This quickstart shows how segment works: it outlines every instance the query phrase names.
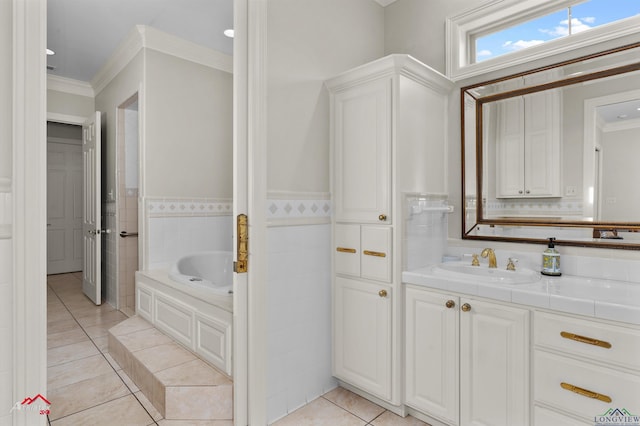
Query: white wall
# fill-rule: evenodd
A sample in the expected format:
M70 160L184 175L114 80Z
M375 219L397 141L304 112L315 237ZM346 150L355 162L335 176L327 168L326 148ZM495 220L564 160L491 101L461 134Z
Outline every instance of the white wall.
M95 102L93 97L63 92L58 90L47 89L47 112L52 113L80 117L89 117L95 110Z
M233 76L229 73L152 50L147 48L145 74L145 101L141 109L145 122L145 177L146 197L187 197L232 198L232 82Z
M268 191L292 191L325 192L329 190L329 111L328 94L323 85L325 80L351 68L383 56L384 31L383 8L370 0L277 0L269 2L268 11L268 184Z

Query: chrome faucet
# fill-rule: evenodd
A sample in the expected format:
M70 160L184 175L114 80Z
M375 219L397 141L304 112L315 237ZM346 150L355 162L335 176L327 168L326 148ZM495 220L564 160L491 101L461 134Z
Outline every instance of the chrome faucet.
M489 248L485 248L481 253L481 257L486 258L488 257L489 264L488 267L491 268L497 268L497 263L495 253L493 249Z

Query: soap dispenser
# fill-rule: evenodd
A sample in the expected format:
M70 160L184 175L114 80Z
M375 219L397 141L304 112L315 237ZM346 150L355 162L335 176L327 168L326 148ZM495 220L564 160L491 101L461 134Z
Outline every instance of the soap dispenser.
M543 257L542 268L541 273L545 275L552 276L561 276L560 261L560 256L559 252L555 248L555 243L554 245L555 238L549 238L548 248L543 252Z

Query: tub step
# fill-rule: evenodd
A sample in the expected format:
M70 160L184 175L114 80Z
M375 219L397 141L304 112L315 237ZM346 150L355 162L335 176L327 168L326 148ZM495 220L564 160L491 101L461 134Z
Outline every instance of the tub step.
M138 316L134 316L111 328L108 335L108 348L111 355L165 419L174 420L231 420L233 416L233 384L231 379L155 328L150 323Z

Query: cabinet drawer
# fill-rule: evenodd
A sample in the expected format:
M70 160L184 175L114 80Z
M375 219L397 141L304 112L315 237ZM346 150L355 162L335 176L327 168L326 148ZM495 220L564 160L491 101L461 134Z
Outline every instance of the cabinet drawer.
M534 426L551 426L549 425L558 426L593 426L593 421L587 422L580 421L574 418L548 409L536 406L534 409Z
M354 225L336 224L334 229L335 261L335 272L341 274L356 276L360 276L360 257L361 253L360 246L360 225Z
M534 342L537 346L550 348L563 351L576 356L585 357L611 364L633 369L640 370L640 330L616 326L591 320L584 320L555 314L536 312L534 323Z
M362 226L361 231L361 276L364 278L388 282L391 282L391 228L388 226Z
M610 407L637 407L640 393L640 377L635 375L542 351L536 350L534 356L535 367L534 388L534 397L537 402L541 402L584 418L591 419L606 412ZM573 390L564 388L562 384L567 387L573 386L578 388Z

